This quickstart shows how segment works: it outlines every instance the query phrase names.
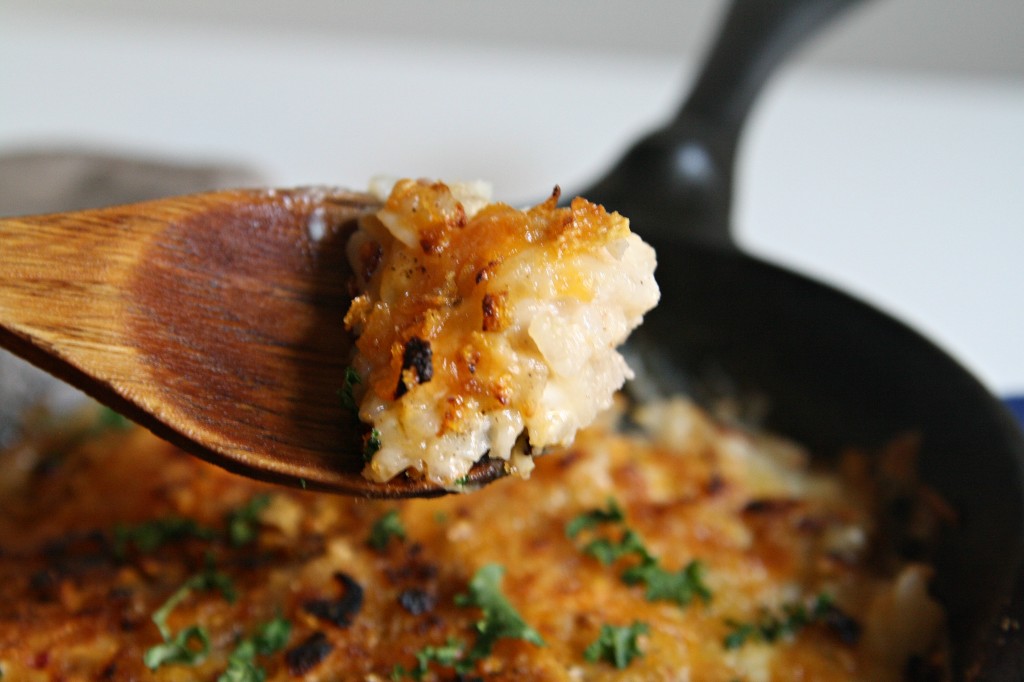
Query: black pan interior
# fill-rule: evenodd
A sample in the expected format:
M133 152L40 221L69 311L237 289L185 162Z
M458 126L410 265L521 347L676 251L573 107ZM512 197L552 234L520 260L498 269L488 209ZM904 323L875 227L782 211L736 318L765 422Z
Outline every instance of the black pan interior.
M829 459L848 447L875 448L908 431L920 437L919 475L954 508L957 521L946 528L934 553L934 592L947 608L955 679L1024 680L1024 435L1009 410L953 359L909 327L837 290L741 252L730 237L733 166L744 122L759 92L776 67L814 32L861 0L737 0L728 6L716 37L686 101L672 120L634 145L616 166L582 194L630 217L632 227L659 252L657 276L664 298L629 342L636 358L646 364L639 377L664 382L668 391L682 390L712 409L719 398L764 398L766 410L761 426L805 444L814 454Z
M935 592L947 608L958 677L975 671L984 679L1016 679L1020 669L1020 639L1010 620L1024 617L1020 603L1013 603L1024 557L1024 437L1010 412L950 357L910 328L841 292L734 250L669 240L652 240L659 255L658 279L663 290L673 295L647 317L635 341L640 354L666 355L692 395L710 407L723 396L759 396L767 400L763 426L805 444L817 455L830 458L849 446L878 447L899 434L911 431L921 434L921 476L956 509L958 520L943 533L937 554ZM1008 678L998 671L1015 672Z

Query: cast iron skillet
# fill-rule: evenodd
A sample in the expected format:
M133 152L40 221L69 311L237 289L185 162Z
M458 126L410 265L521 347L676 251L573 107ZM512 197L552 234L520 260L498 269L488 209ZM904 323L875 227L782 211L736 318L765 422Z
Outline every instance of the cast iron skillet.
M1022 680L1024 649L1019 621L1024 621L1024 436L1009 411L953 359L910 328L841 292L738 251L729 234L732 165L742 124L754 99L773 67L803 38L854 0L738 0L729 12L694 89L673 121L638 142L609 174L582 194L630 217L633 228L657 248L663 303L645 319L632 347L648 366L643 374L676 383L706 404L722 394L766 396L769 406L764 425L830 457L848 445L875 446L911 429L922 434L921 476L955 508L959 521L944 534L937 552L934 591L946 607L950 625L956 679Z

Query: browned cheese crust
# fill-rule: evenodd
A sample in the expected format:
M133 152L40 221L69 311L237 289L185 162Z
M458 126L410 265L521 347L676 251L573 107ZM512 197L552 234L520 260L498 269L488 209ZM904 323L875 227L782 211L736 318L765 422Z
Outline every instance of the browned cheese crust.
M408 219L421 237L416 255L423 259L405 272L388 277L400 294L390 293L387 306L366 312L357 346L374 368L367 382L383 401L392 399L408 366L403 361L403 352L412 338L431 342L440 361L432 380L446 382L454 393L482 401L484 408L506 407L517 398L499 369L489 367L491 350L482 331L500 331L505 324L504 291L491 291L486 284L495 269L528 247L542 251L547 259L582 251L629 232L624 222L611 220L604 209L577 197L570 207L557 207L558 194L526 212L498 203L488 205L474 217L475 229L466 229L469 221L463 208L441 184L407 183L386 202L385 209ZM380 245L366 241L358 255L365 272L379 277ZM561 282L561 295L588 296L582 277ZM441 329L451 330L447 337L441 336ZM462 316L451 320L441 316Z
M572 449L540 460L531 481L502 480L475 494L400 503L357 500L273 487L236 477L177 451L142 430L111 431L72 445L40 440L0 455L0 671L9 680L216 680L236 643L278 614L292 623L291 635L283 651L255 657L269 680L389 680L398 664L413 671L417 653L450 640L473 643L481 609L454 603L476 571L489 563L505 567L502 591L521 616L546 641L543 647L520 639L502 638L471 674L490 680L668 680L885 679L893 666L871 646L870 613L892 581L870 567L867 550L845 536L872 532L875 501L864 458L846 466L845 488L832 481L792 484L790 478L805 476L803 454L791 446L767 446L709 420L692 407L676 405L674 423L687 422L683 435L617 435L601 425L582 433ZM695 598L688 604L647 600L644 584L625 584L620 575L637 560L629 555L606 566L582 549L598 536L616 541L625 528L635 532L662 568L675 572L698 559L711 600ZM173 631L200 624L210 635L210 655L198 665L169 664L150 674L142 662L145 651L162 641L151 615L191 577L212 566L231 579L238 597L230 604L218 590L194 590L171 611L166 624ZM834 612L771 643L752 641L730 648L724 642L737 625L826 592L834 599ZM623 626L637 621L650 626L637 642L641 654L620 670L607 660L587 661L583 654L605 624ZM208 536L172 539L154 550L116 541L116 530L171 517L192 519ZM235 547L225 533L225 517L261 494L270 494L249 542ZM606 508L613 497L626 518L567 538L566 525L585 512ZM394 509L405 532L377 550L367 545L372 525ZM425 679L456 679L452 667L433 663ZM770 451L763 463L748 460L751 450Z

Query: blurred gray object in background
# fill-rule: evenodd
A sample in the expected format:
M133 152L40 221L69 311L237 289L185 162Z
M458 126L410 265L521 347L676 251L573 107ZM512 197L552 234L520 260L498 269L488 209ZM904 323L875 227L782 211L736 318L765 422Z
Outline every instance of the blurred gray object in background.
M710 24L726 4L723 0L560 0L520 0L516 2L481 2L477 0L344 0L297 0L289 3L276 0L120 0L5 0L1 5L12 11L47 12L78 20L172 22L182 25L229 26L240 30L266 28L309 35L326 33L341 41L354 36L384 36L415 41L431 40L451 45L522 46L544 50L561 49L608 52L681 55L693 59L702 53ZM844 22L828 39L808 49L813 61L834 67L1017 78L1024 74L1024 52L1019 35L1024 17L1024 2L1017 0L886 0L877 2L857 20Z
M178 163L144 157L75 150L26 150L0 155L0 215L7 216L66 211L127 203L162 197L230 187L261 185L259 173L240 166L217 162L193 164ZM82 393L4 351L0 351L0 446L15 437L25 408L40 405L59 412L82 400Z
M260 176L249 168L221 163L177 163L138 156L123 156L109 153L73 150L23 150L0 155L0 215L6 216L68 211L134 202L163 197L223 188L260 185Z

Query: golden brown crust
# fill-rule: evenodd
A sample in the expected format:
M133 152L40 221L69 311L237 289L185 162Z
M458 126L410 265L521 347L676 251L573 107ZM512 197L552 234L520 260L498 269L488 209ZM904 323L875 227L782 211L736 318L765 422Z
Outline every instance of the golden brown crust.
M488 680L745 679L748 665L764 666L768 679L883 679L856 641L847 642L836 628L816 623L779 642L727 649L728 619L751 622L763 609L829 592L851 621L863 624L870 601L887 583L864 562L864 552L843 553L836 536L852 528L871 528L866 486L841 489L828 480L805 478L799 453L784 447L753 463L751 452L761 447L744 435L724 430L688 407L681 413L692 422L679 448L592 428L571 450L541 459L531 481L502 480L472 495L397 503L357 500L275 488L228 474L183 454L141 430L109 433L53 459L27 449L3 455L0 467L0 658L5 680L94 679L123 680L150 679L142 655L162 639L150 616L191 576L212 564L232 580L239 597L231 604L216 590L194 592L172 611L167 623L173 631L198 623L211 633L210 657L198 666L167 665L151 679L217 679L238 639L279 613L293 623L287 651L256 658L271 680L293 679L304 669L309 680L388 680L396 663L411 669L424 646L441 646L451 637L470 643L481 611L454 603L477 569L496 562L506 569L501 590L523 618L547 643L543 648L518 639L501 639L475 672ZM606 566L580 549L592 537L616 538L620 527L613 524L569 538L565 526L580 514L607 506L610 496L619 502L627 521L662 567L675 571L696 558L704 565L711 602L695 599L689 606L645 599L643 585L626 585L619 575L631 558ZM635 621L648 623L650 633L640 639L644 654L623 670L582 657L604 624L626 625ZM184 537L151 551L116 544L115 528L171 517L191 518L216 537ZM225 516L263 493L271 496L252 542L236 548L225 535ZM372 525L391 510L398 512L405 534L374 550L367 542ZM453 679L451 667L433 665L439 679Z
M557 192L549 200L524 212L501 203L489 204L472 218L474 227L468 227L469 220L462 205L453 198L444 184L401 180L383 210L410 221L421 238L416 262L406 263L399 274L381 271L401 267L401 260L382 258L381 246L371 241L360 245L357 258L366 280L376 277L401 280L402 296L389 299L387 305L350 315L346 320L350 327L360 326L358 349L374 369L367 382L380 398L390 400L402 377L404 350L411 339L422 339L443 349L438 352L437 379L456 387L460 394L482 401L484 407L504 406L509 402L508 389L501 386L499 368L480 373L457 361L459 348L472 348L487 361L489 332L501 331L505 324L503 304L508 292L488 288L489 273L522 250L540 245L554 258L605 243L629 229L619 220L612 220L604 208L577 197L568 208L557 206ZM566 288L584 286L578 283L564 282ZM454 320L438 316L463 316Z
M655 251L630 231L626 218L578 197L565 207L557 206L558 192L540 205L523 210L489 200L481 186L405 179L395 182L381 211L363 217L346 246L357 294L343 320L356 339L350 370L352 402L377 444L363 472L370 480L387 481L403 473L455 490L485 454L496 464L505 462L505 473L527 476L532 467L529 455L569 444L579 428L590 424L632 373L617 348L658 300Z

